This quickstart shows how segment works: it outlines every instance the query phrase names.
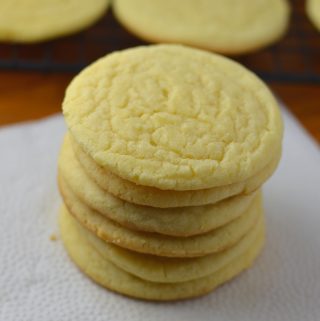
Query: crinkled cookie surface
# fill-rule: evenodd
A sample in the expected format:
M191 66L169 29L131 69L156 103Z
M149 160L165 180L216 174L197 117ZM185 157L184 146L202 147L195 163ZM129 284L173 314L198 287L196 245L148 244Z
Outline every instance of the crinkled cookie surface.
M74 79L67 90L63 106L66 122L74 138L89 155L100 165L121 177L137 184L172 190L193 190L225 185L245 180L256 173L269 163L275 150L281 145L282 131L282 121L277 103L267 87L253 74L238 64L226 58L199 50L175 45L157 45L155 46L139 47L111 54L99 60L87 68Z

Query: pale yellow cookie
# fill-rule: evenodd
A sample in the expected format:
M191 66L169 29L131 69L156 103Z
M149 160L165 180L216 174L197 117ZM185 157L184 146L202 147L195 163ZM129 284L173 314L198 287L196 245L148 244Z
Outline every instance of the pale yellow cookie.
M114 0L113 5L114 12L117 18L127 29L143 39L153 42L161 42L180 43L228 54L239 54L255 50L270 44L282 37L288 27L290 8L287 0L166 0Z
M221 284L229 280L251 265L261 251L264 241L264 234L262 233L247 251L228 264L222 267L217 271L205 277L190 281L177 283L158 283L146 281L132 275L117 267L112 263L101 256L90 244L84 236L79 233L72 221L66 220L67 216L62 212L60 219L60 225L61 235L65 246L71 258L82 271L96 282L101 285L111 290L133 297L143 299L164 301L165 300L174 300L190 298L206 294L214 289Z
M320 0L306 0L306 11L309 18L317 29L320 31Z
M273 158L260 172L246 180L241 182L212 188L199 190L179 191L163 190L151 187L136 184L129 181L125 180L96 164L90 156L88 155L71 139L74 150L78 160L81 164L87 175L93 179L105 190L119 198L132 203L160 208L195 206L213 204L235 195L240 196L248 196L260 187L273 173L277 167L281 156L281 151L275 151ZM71 135L67 134L64 144L69 148Z
M105 13L109 4L110 0L94 0L90 1L82 0L67 0L63 1L59 0L0 0L0 40L14 42L36 42L51 39L56 37L63 36L79 31L91 25Z
M119 246L133 251L160 256L173 257L191 257L202 256L221 251L230 247L237 243L254 225L263 214L261 194L257 195L247 211L238 218L223 226L207 233L189 237L176 237L163 235L155 233L142 232L128 229L100 214L83 203L72 194L70 190L64 189L63 185L63 181L59 180L59 186L64 202L69 211L80 223L93 232L100 238L104 240Z
M121 269L142 279L153 282L170 283L183 282L188 281L209 275L215 272L249 249L261 233L264 228L264 222L261 218L254 227L236 244L232 247L224 251L196 258L167 258L133 252L101 240L91 232L82 226L70 215L68 217L74 221L79 231L103 257L111 262Z
M63 104L64 115L69 129L77 143L100 165L115 174L136 184L150 186L166 190L190 190L205 189L244 181L258 173L273 159L274 153L280 150L282 135L282 121L277 102L265 84L252 73L239 64L221 56L198 50L176 45L160 45L134 48L110 54L88 67L77 76L68 87Z
M251 193L250 195L236 196L212 205L190 207L170 208L165 209L143 206L132 204L115 197L102 189L91 179L87 175L83 170L74 156L72 149L68 143L67 137L63 144L59 158L59 180L64 181L61 185L62 191L64 195L74 195L83 202L100 213L126 227L137 230L151 232L156 232L162 234L176 236L188 236L205 233L229 222L238 217L247 210L254 197L255 193Z

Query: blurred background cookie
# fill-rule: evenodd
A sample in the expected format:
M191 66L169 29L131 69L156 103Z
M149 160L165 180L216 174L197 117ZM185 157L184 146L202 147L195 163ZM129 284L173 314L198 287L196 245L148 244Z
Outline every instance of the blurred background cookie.
M320 0L306 0L306 11L309 18L317 29L320 31Z
M70 0L66 1L52 0L0 0L0 41L21 42L25 43L42 41L71 34L79 31L91 25L104 15L110 2L109 0L94 0L90 1L82 0Z
M290 9L287 0L223 0L190 0L186 1L180 0L114 0L113 9L117 18L129 31L146 40L153 42L171 42L185 44L226 54L240 54L256 50L275 42L284 35L288 26Z

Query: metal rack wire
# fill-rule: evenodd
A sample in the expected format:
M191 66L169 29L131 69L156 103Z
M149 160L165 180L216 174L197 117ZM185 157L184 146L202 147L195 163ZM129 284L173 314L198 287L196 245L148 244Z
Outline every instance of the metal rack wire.
M91 28L76 35L59 39L45 43L28 45L6 44L0 44L0 70L34 70L48 72L76 72L82 69L86 65L109 52L143 44L145 43L130 34L119 25L109 9L109 13ZM305 13L303 0L291 0L293 9L290 28L286 36L280 41L274 45L261 51L236 58L240 62L258 74L267 81L279 81L320 83L320 34L310 23Z

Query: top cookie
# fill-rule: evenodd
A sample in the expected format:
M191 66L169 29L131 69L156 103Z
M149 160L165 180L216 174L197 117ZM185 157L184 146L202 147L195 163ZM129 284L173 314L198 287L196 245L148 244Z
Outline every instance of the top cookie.
M95 0L91 1L81 0L70 0L66 1L56 0L0 0L0 40L18 42L36 42L70 34L78 31L90 25L103 15L108 6L110 0Z
M101 166L121 177L137 184L171 190L190 190L203 189L235 183L251 177L264 168L272 160L274 150L279 150L282 136L282 122L277 102L266 86L253 74L237 63L221 56L198 50L176 45L157 45L130 49L108 55L85 69L72 82L67 90L63 105L66 122L75 140Z
M238 54L252 51L270 44L276 41L286 32L289 19L290 8L287 0L190 0L186 1L180 0L114 0L113 9L118 20L132 32L145 39L152 42L171 42L184 44L228 54Z

